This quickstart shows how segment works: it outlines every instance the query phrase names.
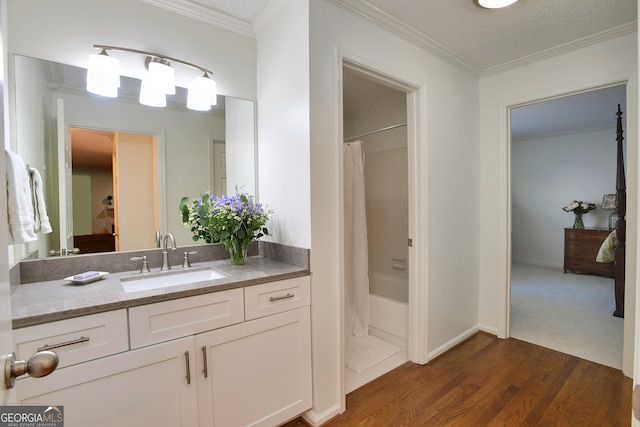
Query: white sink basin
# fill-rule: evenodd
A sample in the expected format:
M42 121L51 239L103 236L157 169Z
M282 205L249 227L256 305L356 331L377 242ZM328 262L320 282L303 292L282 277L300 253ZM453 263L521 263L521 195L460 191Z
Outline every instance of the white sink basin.
M175 286L208 281L226 277L228 275L211 268L203 267L205 268L197 268L186 270L180 270L124 277L120 279L125 292L134 292Z

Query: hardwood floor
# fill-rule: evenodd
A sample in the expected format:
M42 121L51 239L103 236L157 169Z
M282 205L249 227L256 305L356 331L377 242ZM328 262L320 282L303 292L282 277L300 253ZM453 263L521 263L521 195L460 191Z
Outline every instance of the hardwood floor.
M478 333L445 354L423 366L407 363L349 394L346 401L347 411L322 427L355 426L570 426L630 426L632 414L632 380L626 377L618 370L515 339L502 340L485 333ZM303 424L299 419L285 425L289 427Z

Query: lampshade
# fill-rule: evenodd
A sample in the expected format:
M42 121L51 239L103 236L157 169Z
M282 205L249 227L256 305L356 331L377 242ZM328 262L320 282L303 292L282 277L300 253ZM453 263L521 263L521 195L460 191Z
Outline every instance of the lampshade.
M215 81L213 80L205 74L205 75L197 77L195 79L188 91L187 100L187 108L198 111L209 111L212 105L216 105L217 101L217 89Z
M104 49L98 54L90 54L87 75L87 90L96 94L109 97L117 97L120 85L119 64L118 58L110 57Z
M616 194L604 194L603 198L602 207L604 209L616 209Z
M173 68L166 62L161 62L154 60L148 64L148 72L147 79L162 88L163 92L168 95L173 95L176 93L175 84L175 73Z
M166 107L166 95L163 88L156 82L146 79L141 82L139 102L144 105L155 107Z
M477 0L478 5L485 8L493 9L502 8L510 5L516 2L518 0Z

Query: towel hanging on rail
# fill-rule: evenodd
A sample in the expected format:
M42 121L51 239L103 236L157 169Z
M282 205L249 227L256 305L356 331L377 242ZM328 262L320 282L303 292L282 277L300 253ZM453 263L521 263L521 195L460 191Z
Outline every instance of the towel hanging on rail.
M30 183L34 216L34 230L43 234L51 233L52 231L46 208L46 202L44 196L42 179L38 170L27 166L30 177Z
M9 231L9 243L24 243L36 241L37 237L34 231L34 214L31 196L30 180L23 160L15 153L5 149L6 174L7 186L7 211Z

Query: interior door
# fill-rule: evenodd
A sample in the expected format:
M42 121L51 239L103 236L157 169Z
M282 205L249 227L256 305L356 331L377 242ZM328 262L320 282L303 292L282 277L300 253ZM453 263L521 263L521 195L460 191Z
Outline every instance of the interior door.
M73 237L73 214L72 191L72 157L71 134L70 129L65 120L64 107L64 100L58 97L57 102L57 129L58 151L58 184L59 189L58 200L58 208L60 245L58 249L65 250L74 248Z
M155 137L151 135L123 133L119 132L115 141L113 169L115 210L114 217L116 226L117 242L116 250L121 251L129 250L144 249L156 246L155 237L155 232L159 227L158 209L157 154L157 142Z

